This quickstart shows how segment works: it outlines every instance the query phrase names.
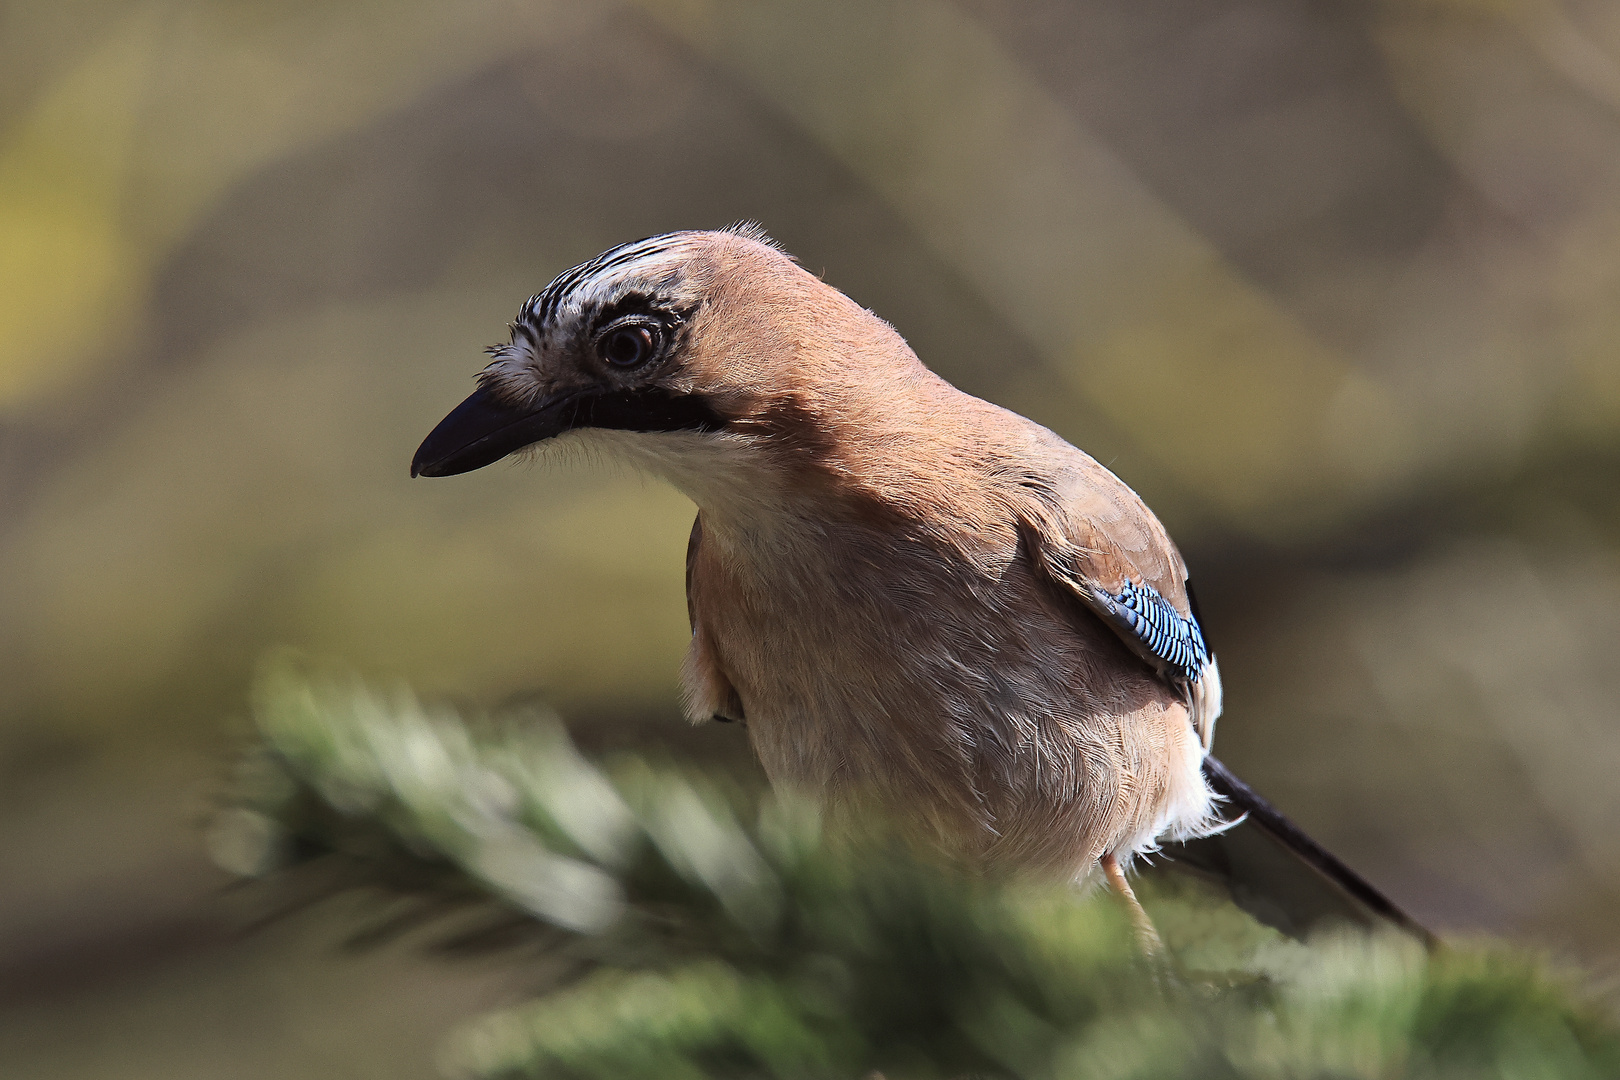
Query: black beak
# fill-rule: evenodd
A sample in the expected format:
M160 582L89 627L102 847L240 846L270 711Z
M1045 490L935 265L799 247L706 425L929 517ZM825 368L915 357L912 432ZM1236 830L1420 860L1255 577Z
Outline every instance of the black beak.
M697 431L710 432L722 430L725 424L702 396L693 395L674 396L658 387L632 391L578 390L542 401L532 408L518 408L502 403L486 388L478 389L445 417L424 440L412 460L411 476L448 476L472 471L495 462L520 449L578 428L593 427L649 432Z
M568 406L578 402L578 394L546 401L531 409L517 408L502 403L486 388L480 388L449 413L430 433L417 450L411 465L411 476L448 476L472 471L493 463L522 448L563 433L574 425L567 422Z

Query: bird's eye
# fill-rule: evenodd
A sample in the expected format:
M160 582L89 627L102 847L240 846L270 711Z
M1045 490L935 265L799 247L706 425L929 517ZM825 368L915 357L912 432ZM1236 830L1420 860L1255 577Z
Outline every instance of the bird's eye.
M612 330L601 339L598 348L604 360L615 367L628 368L639 366L652 358L656 350L657 338L653 329L645 325L627 325Z

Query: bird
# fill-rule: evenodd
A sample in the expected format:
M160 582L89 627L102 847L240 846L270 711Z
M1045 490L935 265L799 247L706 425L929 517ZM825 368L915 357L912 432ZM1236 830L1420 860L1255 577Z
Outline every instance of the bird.
M1325 914L1427 932L1210 756L1223 690L1183 557L1156 516L1117 475L1042 425L958 389L925 366L894 327L803 267L756 225L746 222L720 230L668 232L614 247L562 273L524 304L469 395L420 443L411 476L460 475L534 447L579 444L665 479L697 504L685 562L691 640L679 673L689 719L741 723L772 786L809 794L836 817L881 811L933 848L976 868L1104 879L1125 904L1147 951L1160 945L1125 873L1143 856L1176 848L1187 865L1225 880L1234 898L1271 924L1299 932ZM1291 867L1280 890L1239 879L1244 870L1281 862ZM1265 839L1242 842L1238 821Z

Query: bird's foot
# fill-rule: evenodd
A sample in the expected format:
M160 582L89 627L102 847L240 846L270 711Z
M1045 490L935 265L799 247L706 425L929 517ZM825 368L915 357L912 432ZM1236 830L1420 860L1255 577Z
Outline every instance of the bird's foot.
M1126 906L1141 950L1147 959L1161 965L1168 963L1168 955L1163 942L1152 920L1138 900L1115 856L1110 853L1103 855L1099 861L1109 886L1122 900Z

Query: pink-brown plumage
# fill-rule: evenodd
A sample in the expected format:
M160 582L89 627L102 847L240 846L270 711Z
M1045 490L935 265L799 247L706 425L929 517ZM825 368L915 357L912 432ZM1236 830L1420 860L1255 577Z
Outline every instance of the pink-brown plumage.
M1159 948L1151 922L1132 896L1121 866L1159 841L1227 830L1212 817L1211 783L1244 817L1229 836L1178 851L1231 883L1235 900L1290 933L1325 917L1398 925L1431 942L1429 934L1207 753L1222 701L1219 670L1203 636L1180 555L1151 511L1110 471L1041 426L956 390L927 370L891 327L799 267L755 229L670 234L622 245L565 272L526 304L474 392L435 427L415 454L412 475L453 476L548 439L586 440L670 480L699 505L686 565L692 638L682 674L690 717L742 720L772 782L813 795L839 815L879 808L941 849L983 867L1032 868L1084 878L1096 866L1128 902L1145 948ZM1256 836L1294 861L1230 859L1226 843L1253 853Z
M1067 586L1070 574L1117 592L1121 580L1145 581L1186 614L1185 565L1155 517L1114 475L1043 427L955 389L926 369L891 327L765 244L711 233L686 257L693 276L716 284L693 325L683 383L719 399L722 413L739 418L726 435L605 435L685 490L701 509L687 572L693 639L683 673L692 718L746 714L750 739L773 782L812 791L834 805L876 801L913 820L940 845L978 861L1084 872L1106 851L1127 857L1168 832L1186 836L1208 824L1209 798L1199 773L1202 750L1185 695L1154 676Z
M495 447L487 453L424 448L478 466L519 440L502 435L569 409L613 410L545 429L625 457L680 487L700 508L687 568L693 639L682 671L689 715L746 719L750 740L773 783L811 793L836 810L881 806L945 850L985 866L1032 867L1083 876L1106 854L1124 862L1165 836L1188 836L1209 828L1211 796L1199 769L1220 698L1212 658L1195 685L1177 684L1136 636L1098 616L1127 583L1155 590L1184 620L1190 613L1184 562L1155 517L1132 491L1094 460L1035 423L957 390L925 368L895 330L754 234L731 231L673 234L617 249L565 275L529 305L468 405L499 413ZM673 401L705 418L675 422ZM641 422L623 419L627 401L647 411Z

